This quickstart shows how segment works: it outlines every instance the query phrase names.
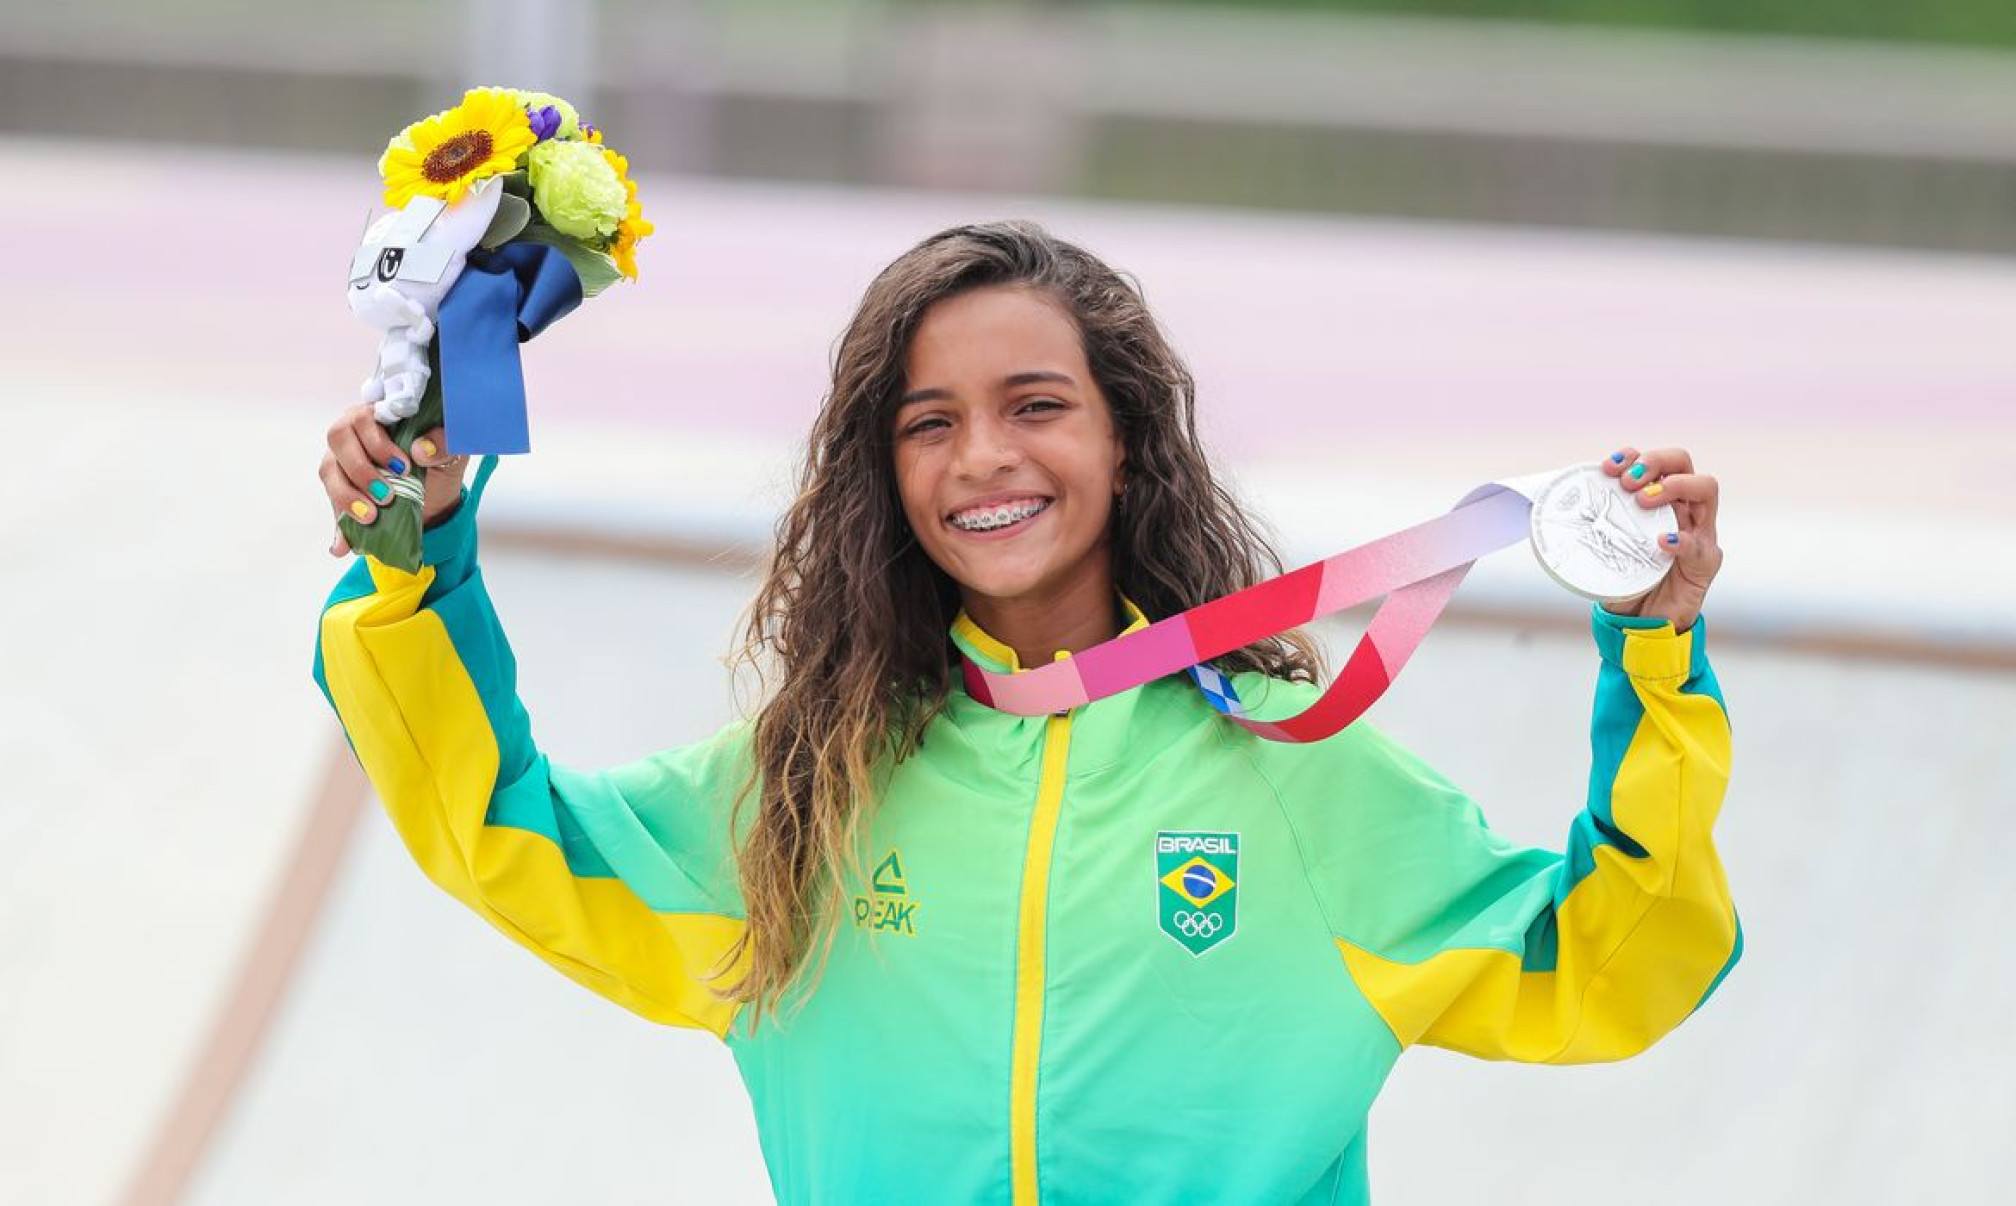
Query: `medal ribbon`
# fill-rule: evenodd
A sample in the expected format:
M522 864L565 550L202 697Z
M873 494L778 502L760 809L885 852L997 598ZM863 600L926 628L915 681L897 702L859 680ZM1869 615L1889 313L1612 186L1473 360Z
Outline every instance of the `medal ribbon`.
M1203 604L1046 665L1011 673L987 670L962 653L964 683L973 699L1023 717L1058 713L1185 670L1216 709L1261 738L1290 742L1320 741L1349 725L1383 694L1429 630L1477 558L1530 536L1532 498L1555 474L1548 473L1490 483L1471 492L1448 513ZM1310 708L1283 720L1262 722L1246 715L1228 679L1203 662L1382 595L1384 599L1340 674Z

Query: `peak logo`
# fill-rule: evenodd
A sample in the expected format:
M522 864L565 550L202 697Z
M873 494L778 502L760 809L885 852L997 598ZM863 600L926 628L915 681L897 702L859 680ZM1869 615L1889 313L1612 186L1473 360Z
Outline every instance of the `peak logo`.
M892 848L872 872L870 892L853 897L852 914L856 928L878 932L891 932L912 936L916 935L915 920L921 902L911 899L899 852Z

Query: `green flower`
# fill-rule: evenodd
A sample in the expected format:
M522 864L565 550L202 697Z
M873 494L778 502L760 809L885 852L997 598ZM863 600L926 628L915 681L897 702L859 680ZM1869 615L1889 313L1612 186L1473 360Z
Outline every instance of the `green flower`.
M534 203L547 223L560 233L601 245L613 236L627 209L628 195L620 177L596 144L553 139L538 143L528 152L528 168Z
M553 106L561 119L561 125L551 137L570 140L579 138L579 118L577 109L569 102L550 93L531 90L498 86L492 86L513 96L521 105L529 110L535 110L548 105Z
M561 124L554 134L554 138L571 140L577 138L579 130L579 116L575 107L563 99L548 93L523 90L517 90L522 103L532 111L548 105L554 107L561 119Z

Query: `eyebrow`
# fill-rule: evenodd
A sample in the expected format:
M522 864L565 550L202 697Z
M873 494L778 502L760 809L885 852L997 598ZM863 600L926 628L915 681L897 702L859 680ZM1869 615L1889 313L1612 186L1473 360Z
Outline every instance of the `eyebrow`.
M1003 388L1011 388L1044 381L1075 385L1075 380L1067 374L1044 370L1033 370L1012 374L1002 380ZM940 388L925 388L907 392L898 400L899 407L922 401L950 399L950 391Z

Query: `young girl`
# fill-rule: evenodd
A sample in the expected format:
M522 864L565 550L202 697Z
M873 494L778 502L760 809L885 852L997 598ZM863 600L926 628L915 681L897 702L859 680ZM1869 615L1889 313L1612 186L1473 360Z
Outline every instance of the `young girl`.
M540 752L515 689L514 659L478 569L476 512L494 456L464 490L457 463L428 474L424 566L410 575L366 557L339 581L322 612L314 673L407 847L431 880L571 978L652 1020L710 1030L729 1045L751 1095L772 1185L780 1202L1364 1202L1367 1111L1401 1051L1422 1042L1490 1058L1559 1063L1620 1059L1646 1048L1706 1000L1741 952L1740 928L1710 834L1728 780L1730 736L1698 612L1717 567L1716 484L1680 450L1604 452L1620 491L1675 503L1681 524L1666 580L1624 614L1591 608L1598 663L1588 796L1560 853L1508 844L1457 786L1364 721L1308 745L1264 741L1227 722L1180 673L1047 717L997 712L962 686L963 660L1003 673L1060 659L1279 573L1281 563L1212 472L1195 433L1192 380L1132 287L1095 257L1025 221L946 229L903 254L874 280L847 331L741 652L775 683L759 712L702 740L602 771L567 768ZM1216 660L1252 710L1297 712L1320 693L1314 645L1294 631ZM321 474L335 506L371 516L370 483L410 469L364 406L333 426Z

